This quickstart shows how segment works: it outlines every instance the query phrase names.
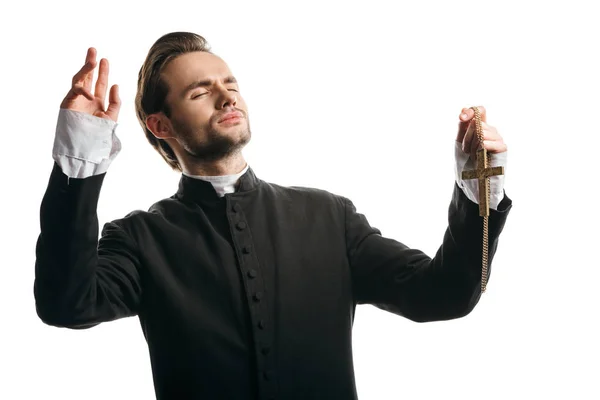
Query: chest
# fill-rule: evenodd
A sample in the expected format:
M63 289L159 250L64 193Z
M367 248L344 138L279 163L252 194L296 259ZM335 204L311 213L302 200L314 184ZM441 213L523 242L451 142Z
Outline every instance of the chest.
M293 202L272 202L268 204L243 204L227 197L217 208L193 209L149 222L140 232L139 243L146 243L146 250L142 256L144 276L144 292L152 310L159 310L168 316L194 320L213 314L213 320L223 318L243 321L248 312L260 306L267 314L297 315L306 314L307 304L312 304L313 312L326 311L322 306L324 299L349 300L349 274L345 249L344 222L334 210L327 207L316 208Z

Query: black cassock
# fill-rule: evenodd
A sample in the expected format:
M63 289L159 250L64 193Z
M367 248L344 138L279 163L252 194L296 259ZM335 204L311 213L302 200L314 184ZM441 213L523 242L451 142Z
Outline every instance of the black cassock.
M97 203L105 174L82 179L68 179L55 163L41 207L41 233L37 242L34 291L37 313L46 324L72 328L88 328L106 321L137 315L148 344L157 399L356 399L351 340L351 333L356 304L368 303L415 321L449 320L467 315L480 299L482 218L478 214L478 206L469 200L456 184L449 208L449 225L442 244L433 260L422 252L380 235L346 198L317 189L284 187L259 180L250 168L239 180L235 192L219 198L211 183L182 175L177 193L153 205L148 212L136 211L105 225L98 241ZM491 261L512 202L506 195L496 211L491 210L489 225ZM381 200L393 219L401 200L387 197Z

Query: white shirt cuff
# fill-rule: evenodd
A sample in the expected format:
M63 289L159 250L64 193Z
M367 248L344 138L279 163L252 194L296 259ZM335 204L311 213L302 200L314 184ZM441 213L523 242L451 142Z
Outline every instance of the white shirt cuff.
M462 147L460 142L455 141L455 158L456 162L455 171L455 176L456 182L470 200L479 205L479 193L478 180L462 180L462 174L463 170L471 170L476 168L473 162L470 158L469 154L463 152ZM500 175L490 177L490 209L497 210L500 203L504 196L504 175ZM490 153L490 167L503 166L506 174L507 152L500 153Z
M80 112L66 109L60 109L57 123L56 132L52 155L54 159L68 178L83 178L104 173L110 164L121 150L121 143L115 133L116 128L118 124L114 121Z

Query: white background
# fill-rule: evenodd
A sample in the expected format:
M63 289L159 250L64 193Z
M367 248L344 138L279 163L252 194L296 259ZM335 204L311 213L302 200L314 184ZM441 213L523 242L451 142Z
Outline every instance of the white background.
M202 34L236 74L249 107L253 137L244 154L260 178L280 184L322 188L346 196L386 235L433 255L442 240L453 183L453 147L460 108L476 104L488 107L488 122L499 129L509 148L505 189L515 203L500 240L488 289L476 309L464 319L420 325L369 306L358 306L354 330L356 384L361 399L538 399L545 398L598 399L599 360L598 295L597 218L599 74L598 49L598 14L583 2L391 1L248 2L178 1L156 2L95 1L12 3L3 7L0 28L1 176L0 399L152 399L154 395L147 347L136 317L109 323L82 332L45 326L36 316L33 294L35 244L39 230L39 206L52 168L51 149L59 105L91 45L111 62L110 83L119 83L123 104L117 130L124 149L108 171L99 205L99 223L122 217L132 209L146 209L154 202L174 194L179 178L147 143L133 112L137 73L151 44L166 32L186 30Z

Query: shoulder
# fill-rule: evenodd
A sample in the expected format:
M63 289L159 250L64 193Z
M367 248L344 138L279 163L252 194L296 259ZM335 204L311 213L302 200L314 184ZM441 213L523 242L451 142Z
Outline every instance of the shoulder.
M174 214L181 213L183 208L189 207L189 206L181 202L174 196L161 200L151 205L147 210L137 209L130 212L123 217L111 222L124 229L129 228L133 228L140 225L146 225L152 222L164 221L169 215Z
M298 186L285 186L271 183L263 182L263 188L275 196L282 197L287 199L296 205L304 204L316 207L322 206L331 207L345 207L349 200L345 197L326 190L312 187Z

